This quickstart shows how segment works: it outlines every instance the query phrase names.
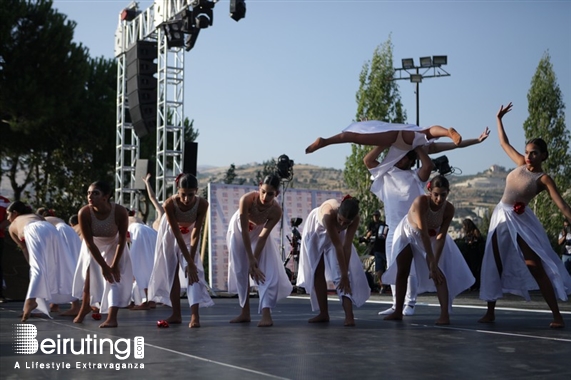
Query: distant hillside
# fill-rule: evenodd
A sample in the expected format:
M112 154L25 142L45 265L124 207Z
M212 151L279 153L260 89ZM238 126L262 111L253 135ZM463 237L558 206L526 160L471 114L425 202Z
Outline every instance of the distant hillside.
M348 189L343 178L343 171L339 169L325 168L311 165L299 164L295 164L293 168L294 175L289 187L301 189L319 189L336 190L346 192ZM256 174L264 169L262 164L253 163L248 165L237 166L235 170L236 176L234 183L239 183L243 182L246 185L255 185ZM223 182L224 178L229 167L206 168L199 169L197 177L201 188L206 186L208 182Z

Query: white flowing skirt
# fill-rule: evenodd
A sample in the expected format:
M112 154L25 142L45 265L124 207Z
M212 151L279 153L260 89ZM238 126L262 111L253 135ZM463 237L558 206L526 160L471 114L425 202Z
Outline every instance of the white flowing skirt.
M135 281L133 298L137 301L141 301L142 298L146 299L147 297L144 291L148 286L152 271L155 258L155 252L157 237L157 231L141 223L131 223L128 229L130 235L131 243L130 250L133 273ZM140 292L137 294L134 292ZM142 302L136 302L138 304Z
M63 245L62 250L57 254L58 266L57 264L58 272L57 270L58 291L63 297L57 297L60 299L52 301L55 303L61 303L70 302L70 300L76 300L76 298L72 296L73 292L73 282L74 276L77 266L81 248L81 240L78 235L72 227L65 223L58 223L55 227L63 240Z
M263 284L257 284L249 277L249 260L245 249L240 222L239 211L236 211L230 221L226 239L229 253L228 266L228 292L238 294L240 306L244 307L250 286L257 286L259 295L259 303L258 314L265 308L274 308L278 301L289 296L293 289L292 285L287 275L280 256L278 245L270 235L267 240L262 250L258 264L259 268L265 275L265 280ZM249 232L252 251L254 251L264 225L259 225Z
M486 301L494 301L502 297L504 293L511 293L530 300L529 291L539 289L537 283L527 268L523 254L517 242L518 234L540 258L544 269L552 284L556 295L560 299L566 301L571 293L571 279L558 255L554 252L543 226L528 206L520 216L513 211L513 206L501 202L496 206L491 219L485 249L481 272L480 298ZM495 262L492 244L492 235L497 234L498 247L503 269L501 277Z
M120 308L128 306L131 298L133 278L132 267L129 249L126 244L119 263L120 273L120 282L110 283L104 278L99 264L93 258L85 242L83 240L78 264L74 278L73 295L79 299L83 297L83 291L88 269L90 276L90 296L89 305L100 308L100 313L108 313L109 307L118 307ZM112 265L118 245L118 235L111 237L93 237L94 241L106 263Z
M165 215L163 215L157 235L155 259L148 287L148 300L158 302L171 306L170 293L174 283L175 275L179 276L181 289L186 290L188 301L190 306L197 304L201 307L209 307L215 305L208 292L208 286L205 280L204 268L199 253L195 255L194 262L198 270L199 282L189 285L184 273L187 264L177 243L175 236ZM189 227L189 232L183 235L187 247L190 251L190 239L194 228L194 224Z
M48 222L44 221L38 221L30 223L24 227L24 237L27 250L29 255L30 275L30 280L26 296L26 299L35 298L38 305L36 309L51 318L49 311L49 303L54 300L67 302L71 301L71 294L59 294L58 277L58 261L57 257L64 248L64 244L58 232L54 226Z
M320 224L318 220L318 208L311 211L306 220L302 235L298 277L297 278L297 286L304 288L311 298L312 311L318 311L319 307L314 290L314 278L316 269L323 255L324 258L325 270L325 276L327 281L332 281L337 288L340 281L341 274L337 258L336 251L326 231L325 227ZM356 249L352 245L350 260L348 265L349 273L349 278L352 294L347 294L336 288L340 301L343 296L349 298L356 307L360 307L369 299L371 292L364 270ZM342 231L339 235L340 239L344 239L346 231Z
M407 216L405 216L395 229L392 255L395 259L389 266L387 270L382 277L383 284L396 284L396 278L398 270L398 266L396 258L403 250L409 244L413 254L413 261L412 266L416 275L418 294L429 292L436 292L436 287L433 280L429 278L430 273L426 260L426 254L419 229L411 227L408 221ZM438 266L446 279L449 294L448 297L449 312L452 312L452 303L456 296L474 284L475 279L470 270L457 245L447 233L445 242L442 253L438 262ZM436 242L436 236L430 238L433 249Z

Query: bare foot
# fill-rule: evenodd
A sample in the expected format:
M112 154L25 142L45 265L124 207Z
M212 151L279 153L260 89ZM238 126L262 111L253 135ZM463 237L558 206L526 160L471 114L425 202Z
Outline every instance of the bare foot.
M308 320L308 323L325 323L330 321L329 315L327 314L318 314L318 315Z
M272 316L267 317L263 316L257 325L257 327L268 327L273 326L273 321L271 317Z
M80 311L74 319L73 322L76 323L82 323L85 317L86 316L93 310L91 309L87 309L85 310L80 310Z
M100 327L98 328L114 328L118 327L118 326L117 322L106 321L98 326Z
M454 128L450 128L448 129L449 137L453 140L454 144L458 146L462 141L462 137Z
M486 313L483 317L478 320L479 323L493 323L495 320L495 315Z
M148 304L151 309L155 309L157 305L156 302L152 301L149 301Z
M437 320L436 319L435 325L441 326L442 325L449 325L450 323L450 322L449 318L444 318L442 317Z
M308 154L313 152L321 148L323 143L323 139L320 137L318 137L311 145L306 148L305 153Z
M564 328L565 326L565 324L561 322L551 322L549 326L551 328L555 329Z
M251 319L249 315L240 314L240 315L230 321L229 323L246 323L251 322Z
M137 305L130 308L130 310L150 310L150 307L148 303L142 303L141 305Z
M355 326L355 322L353 317L346 317L344 322L344 326L348 327L352 327Z
M38 305L35 299L27 299L24 304L24 308L22 317L21 322L25 322L29 319L31 315L33 310L37 308Z
M189 328L198 328L200 327L199 316L197 315L191 315L191 320L189 324Z
M59 305L57 304L50 304L50 312L54 312L55 313L60 311Z
M170 317L165 320L168 324L181 324L182 322L182 318L173 316L171 315Z
M385 320L394 320L401 321L403 318L402 311L401 313L397 313L396 311L391 314L390 314L383 318Z

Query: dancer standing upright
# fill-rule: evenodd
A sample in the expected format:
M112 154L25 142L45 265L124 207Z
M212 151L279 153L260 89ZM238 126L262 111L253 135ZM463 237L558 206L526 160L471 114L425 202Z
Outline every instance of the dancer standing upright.
M490 221L481 273L480 298L488 302L487 313L478 321L482 323L492 323L495 319L496 300L502 297L504 293L512 293L530 300L529 290L539 288L553 315L550 328L564 328L564 322L556 299L566 300L571 292L571 277L567 272L562 262L552 248L548 237L541 223L528 205L531 200L542 191L546 191L567 219L571 219L571 209L561 196L552 178L543 171L542 164L548 157L547 143L542 139L536 137L526 143L524 154L519 153L510 143L504 128L502 119L512 108L511 101L505 108L502 104L497 114L498 135L501 147L517 166L506 178L506 187L500 203L496 206Z

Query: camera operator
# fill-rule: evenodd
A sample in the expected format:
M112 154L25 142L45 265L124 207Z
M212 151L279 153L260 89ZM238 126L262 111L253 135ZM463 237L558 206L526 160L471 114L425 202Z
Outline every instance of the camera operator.
M385 293L385 287L382 283L381 278L387 267L386 248L385 241L386 243L386 237L388 233L388 227L385 222L380 219L380 213L377 209L373 214L373 220L369 223L367 232L365 238L368 242L371 248L370 251L374 256L375 260L375 274L377 277L379 284L380 294ZM385 286L389 289L391 287Z
M562 260L569 274L571 274L571 228L567 219L565 219L563 223L563 228L559 235L558 240L559 245L563 246L562 253Z

